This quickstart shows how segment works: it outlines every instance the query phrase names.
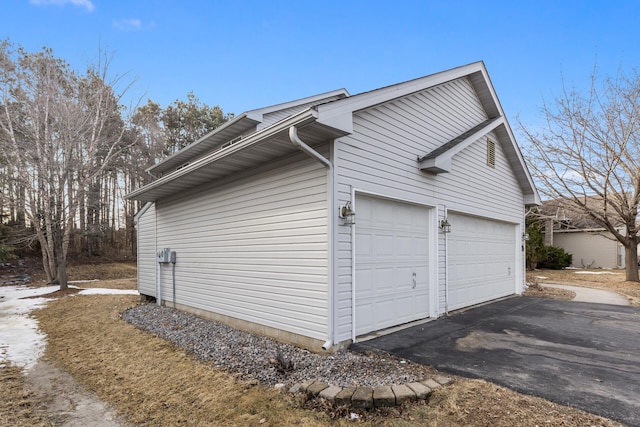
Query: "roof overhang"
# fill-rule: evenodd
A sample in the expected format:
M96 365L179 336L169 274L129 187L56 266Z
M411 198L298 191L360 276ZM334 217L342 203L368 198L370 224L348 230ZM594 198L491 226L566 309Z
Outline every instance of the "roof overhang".
M252 134L237 142L203 157L128 194L125 198L149 202L172 196L192 189L198 185L216 180L254 168L297 151L296 147L291 142L288 134L290 127L295 126L298 130L300 137L310 145L317 145L344 135L344 132L316 123L317 111L308 109Z
M251 116L247 113L243 113L213 130L213 131L206 135L172 155L164 159L153 166L147 169L147 173L158 174L173 170L193 158L196 158L207 151L230 140L236 135L252 131L260 121L256 118Z

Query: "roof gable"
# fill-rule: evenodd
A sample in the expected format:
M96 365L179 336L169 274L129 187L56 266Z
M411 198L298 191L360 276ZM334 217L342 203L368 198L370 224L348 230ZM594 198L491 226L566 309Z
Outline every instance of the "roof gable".
M454 80L465 78L469 80L489 120L479 123L467 131L430 153L426 153L420 160L421 168L429 172L438 173L446 172L450 169L452 158L470 144L490 132L495 132L505 152L509 163L525 195L525 205L540 205L540 199L523 157L503 111L484 64L480 61L438 73L394 85L355 95L348 98L314 107L318 112L318 123L349 133L353 133L353 113L441 85Z
M472 143L490 132L494 132L505 153L508 162L524 194L526 205L540 205L540 199L483 63L477 62L471 64L390 86L351 96L343 89L325 93L302 99L246 112L152 168L154 172L160 168L165 171L174 168L172 173L132 193L128 197L143 200L155 200L181 188L175 180L183 181L192 185L204 179L212 179L213 175L200 170L216 162L220 174L227 169L221 166L229 162L228 174L239 164L247 165L266 161L269 144L279 145L280 154L295 149L286 145L281 138L286 132L285 126L306 126L307 137L313 137L314 133L325 138L336 138L353 132L353 113L435 87L454 80L465 79L470 83L486 115L470 128L419 159L421 169L431 173L447 172L455 155ZM254 126L253 131L248 133L233 145L229 143L232 139L224 132L250 125ZM286 111L289 115L267 123L265 117ZM248 156L249 151L265 149L264 154ZM191 161L184 169L174 170L185 161ZM198 176L197 180L187 181L186 176ZM226 140L228 147L219 149Z

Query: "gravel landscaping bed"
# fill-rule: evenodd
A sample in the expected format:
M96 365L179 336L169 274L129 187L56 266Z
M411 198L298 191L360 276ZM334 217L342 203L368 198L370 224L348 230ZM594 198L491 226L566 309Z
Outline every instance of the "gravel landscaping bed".
M193 354L200 360L212 363L216 367L223 368L245 380L256 380L267 385L292 384L311 380L315 380L338 386L365 386L374 387L382 385L402 384L430 378L436 375L436 371L424 366L397 359L385 353L359 354L348 350L326 355L316 354L289 344L280 343L270 338L254 335L234 329L218 322L201 318L192 314L153 304L144 304L127 310L122 313L122 319L161 338L165 339Z

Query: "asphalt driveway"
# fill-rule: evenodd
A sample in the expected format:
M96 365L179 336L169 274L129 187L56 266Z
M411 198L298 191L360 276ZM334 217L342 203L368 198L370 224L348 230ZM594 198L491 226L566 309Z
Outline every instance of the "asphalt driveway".
M482 378L522 392L581 409L635 426L640 426L640 308L523 297L513 297L350 346L354 351L380 349L406 359L432 366L442 371L474 378Z

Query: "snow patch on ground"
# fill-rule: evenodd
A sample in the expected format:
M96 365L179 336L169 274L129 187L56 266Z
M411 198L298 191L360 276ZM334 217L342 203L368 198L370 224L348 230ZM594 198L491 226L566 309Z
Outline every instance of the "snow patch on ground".
M46 336L39 331L37 321L29 316L32 310L42 307L48 302L50 298L26 298L35 297L53 292L59 289L58 285L36 288L31 288L23 286L1 286L0 291L0 359L11 362L15 365L28 370L34 365L43 352L46 344Z
M32 368L43 353L46 345L46 336L39 330L37 321L29 315L32 310L45 306L50 299L42 296L59 290L59 286L36 287L16 286L0 286L0 360L9 361L15 365L21 367L27 371ZM82 289L78 294L83 295L138 295L138 290L124 290L100 288ZM73 289L77 286L68 286Z

